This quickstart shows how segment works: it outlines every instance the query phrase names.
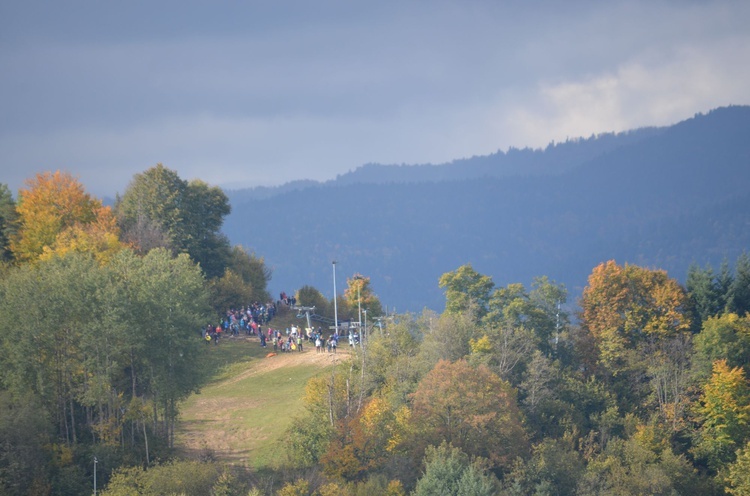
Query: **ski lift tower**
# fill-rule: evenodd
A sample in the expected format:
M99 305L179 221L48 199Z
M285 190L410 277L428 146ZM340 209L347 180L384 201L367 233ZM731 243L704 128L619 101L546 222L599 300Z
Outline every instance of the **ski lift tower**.
M297 313L297 318L302 318L303 314L306 318L307 324L307 328L312 330L311 317L311 313L314 313L315 306L310 307L300 306L294 306L293 308Z

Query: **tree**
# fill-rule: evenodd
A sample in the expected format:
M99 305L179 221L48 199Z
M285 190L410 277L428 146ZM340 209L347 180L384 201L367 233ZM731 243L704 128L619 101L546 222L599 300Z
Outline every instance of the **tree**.
M376 396L371 398L355 416L338 424L338 431L328 447L327 451L321 458L325 473L333 478L351 481L363 480L370 474L382 472L388 464L393 465L393 461L406 454L402 450L401 442L405 436L406 425L401 421L403 411L395 410L387 398ZM403 456L399 462L403 464Z
M480 338L470 340L471 354L470 359L472 363L486 365L503 379L508 381L515 380L517 385L518 374L526 363L532 358L533 352L537 347L537 340L533 332L522 326L517 327L507 324L497 324L484 329Z
M370 278L356 273L352 278L347 278L347 287L344 292L344 296L347 302L347 306L355 312L360 308L367 311L372 318L382 315L382 305L370 286Z
M466 264L451 272L445 273L440 277L439 286L446 290L446 312L453 313L459 313L475 308L477 318L481 318L486 314L490 297L494 284L489 276L480 275L470 264Z
M567 301L567 290L563 284L559 284L550 280L545 276L534 278L531 291L529 295L529 299L536 309L531 325L540 340L544 349L551 353L552 342L557 347L561 332L569 325L569 317L563 306Z
M455 361L467 357L471 352L470 344L472 340L480 338L483 334L476 322L471 312L467 312L458 314L445 312L441 315L430 315L424 314L422 318L427 320L419 353L421 359L429 364L430 369L440 360Z
M536 345L549 357L553 352L559 337L560 330L566 328L568 319L567 313L560 310L560 306L564 303L567 297L567 292L563 286L550 281L546 276L534 279L532 292L528 293L522 284L518 283L510 284L503 288L498 288L492 293L489 303L489 311L483 321L488 326L507 329L525 329L533 333L536 338Z
M298 305L315 308L315 313L321 315L328 315L329 302L319 290L313 286L305 285L296 291L296 298Z
M212 279L209 283L211 294L211 304L216 315L223 315L228 309L233 308L238 309L254 300L254 292L252 286L248 284L238 275L230 269L226 269L224 275L220 278Z
M697 483L695 470L684 456L675 454L667 443L652 444L640 434L644 429L639 426L639 432L625 440L618 438L611 441L603 452L593 457L579 481L576 494L585 495L665 495L683 494L696 496L706 494L706 488Z
M572 437L568 432L563 439L545 438L539 443L533 447L532 457L526 462L519 460L510 475L506 480L507 491L502 494L529 494L540 495L553 494L563 496L572 496L576 494L576 487L585 468L585 464L579 452L575 448Z
M16 230L17 217L16 206L11 193L7 185L0 183L0 262L10 262L13 257L10 245L11 241L15 234Z
M690 329L691 321L687 311L687 297L684 291L674 279L669 278L664 271L647 269L632 265L619 266L612 260L594 268L581 297L581 324L595 337L600 353L600 361L613 370L625 367L630 353L648 338L660 339L673 337Z
M69 252L89 253L102 263L108 263L116 253L126 247L119 239L119 230L114 215L109 207L97 207L95 211L93 220L86 224L78 223L64 230L57 236L54 247L45 247L40 259L46 259L56 256L63 256Z
M241 277L242 281L252 289L252 298L245 303L252 301L266 302L272 299L266 287L272 276L272 270L266 266L264 258L247 252L243 247L237 245L231 249L228 266L232 271Z
M750 496L750 442L745 445L743 449L739 450L736 455L736 460L729 467L729 472L725 479L728 485L725 490L730 494L736 496Z
M89 255L72 254L31 265L26 264L11 272L3 282L0 312L0 340L5 351L1 356L3 385L14 392L34 394L38 397L57 429L58 435L68 443L76 443L80 429L78 413L80 407L79 398L89 377L85 365L85 349L93 336L89 331L95 329L98 316L91 309L105 308L106 304L101 298L106 280L104 272Z
M717 471L728 462L732 462L737 449L743 446L750 437L750 388L743 369L739 367L730 368L725 360L717 360L713 366L713 373L710 379L704 386L696 411L701 422L698 441L693 449L697 455L708 460L710 466Z
M730 288L733 286L734 277L730 268L728 260L724 259L721 263L717 280L717 286L720 298L720 306L722 310L726 310L728 307L728 300L730 292Z
M515 457L527 452L527 443L522 416L516 404L516 394L512 387L483 365L473 369L464 359L453 363L441 361L423 378L413 396L413 422L422 431L421 435L426 444L437 444L444 440L469 454L488 458L494 468L508 468Z
M48 448L52 441L52 427L44 409L36 397L28 393L16 399L9 392L0 390L0 494L12 496L36 493L43 494L44 488L49 486L50 475L49 470L50 454Z
M727 295L727 310L738 315L744 315L750 311L750 256L747 252L743 252L738 258L735 267L735 274Z
M711 373L712 364L716 361L724 359L730 367L747 367L750 362L750 316L741 317L731 312L713 317L709 317L703 324L701 332L695 336L695 352L698 371L707 378Z
M114 279L125 286L124 302L127 306L126 321L133 349L131 353L132 366L139 375L134 380L140 383L143 392L151 398L161 413L163 422L161 431L171 447L174 440L174 430L179 403L198 387L201 377L201 371L196 365L201 344L196 337L199 329L204 325L210 314L203 276L199 268L184 254L173 258L169 252L163 249L155 249L140 259L131 252L125 252L113 261Z
M651 385L652 395L657 406L659 418L675 432L685 427L685 422L689 404L689 392L692 385L691 370L691 358L693 354L691 335L687 334L681 334L672 338L653 342L645 347L646 372Z
M699 325L708 318L716 315L723 310L722 298L716 277L711 267L707 266L703 269L692 263L688 270L686 285L687 292L695 310L696 323Z
M188 183L185 192L183 225L182 232L183 240L177 239L177 244L197 262L209 278L221 276L231 257L229 240L220 231L225 217L230 213L231 209L228 198L224 192L218 187L213 187L200 180L193 180ZM261 289L259 285L259 291L265 290L265 286Z
M170 494L179 494L189 496L199 496L213 494L224 473L217 464L194 461L174 461L155 466L145 470L141 467L122 467L115 472L106 488L101 494L105 496L131 496L135 495L152 496Z
M427 448L425 456L425 470L423 475L418 481L414 492L414 496L451 496L455 495L466 496L489 496L497 494L499 485L496 478L485 470L480 460L470 460L469 456L458 448L443 443L437 447L431 446Z
M139 245L152 243L151 235L147 240L140 239L138 234L152 233L156 227L168 236L170 246L178 253L188 253L192 259L198 263L208 278L222 276L230 258L229 242L219 231L230 208L227 196L217 187L212 187L201 181L186 182L174 171L158 164L143 173L135 175L123 196L117 201L116 212L126 238L134 240Z
M106 240L105 245L110 246L110 240L107 236L110 232L116 239L119 232L110 230L113 226L108 222L108 208L102 206L101 201L93 198L85 192L83 186L69 174L58 171L54 173L41 173L26 182L27 188L20 190L18 206L18 230L11 244L11 248L18 260L25 261L36 261L47 250L55 250L59 236L69 229L77 232L69 233L66 244L75 246L77 238L84 237L84 232L95 238L94 232L102 233ZM91 223L98 224L89 230Z

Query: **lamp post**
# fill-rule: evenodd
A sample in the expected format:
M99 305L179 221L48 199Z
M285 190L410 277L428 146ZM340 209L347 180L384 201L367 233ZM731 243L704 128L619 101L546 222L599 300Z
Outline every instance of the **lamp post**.
M333 281L334 301L334 305L335 325L335 332L338 333L338 322L337 305L336 282L336 262L335 259L332 263L333 269Z

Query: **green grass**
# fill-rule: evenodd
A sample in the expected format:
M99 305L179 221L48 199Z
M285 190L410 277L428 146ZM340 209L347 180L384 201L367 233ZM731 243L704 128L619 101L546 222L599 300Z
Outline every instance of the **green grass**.
M301 363L312 350L298 356L294 353L265 358L270 349L260 347L257 340L235 340L225 339L217 346L206 346L206 382L200 392L189 397L182 405L176 441L177 446L188 456L204 456L209 453L219 460L260 469L277 466L284 461L283 441L285 432L295 416L303 411L303 398L305 386L309 379L323 372L328 367L317 363Z

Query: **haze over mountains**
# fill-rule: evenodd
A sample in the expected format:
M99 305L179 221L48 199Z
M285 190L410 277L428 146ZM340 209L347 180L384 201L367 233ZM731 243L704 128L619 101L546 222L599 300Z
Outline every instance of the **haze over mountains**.
M646 128L618 134L607 134L550 145L544 150L518 149L436 165L366 165L326 183L302 181L278 187L228 191L233 209L223 228L233 244L241 244L265 259L272 271L271 292L293 291L304 285L314 285L329 298L333 296L331 261L337 260L337 290L342 293L347 278L358 272L367 276L383 304L400 311L443 310L444 298L437 279L467 262L501 286L518 281L529 287L534 277L543 275L568 286L573 304L593 266L610 259L666 270L683 282L690 263L718 265L725 259L732 263L750 244L750 107L735 106L716 109L666 128Z

